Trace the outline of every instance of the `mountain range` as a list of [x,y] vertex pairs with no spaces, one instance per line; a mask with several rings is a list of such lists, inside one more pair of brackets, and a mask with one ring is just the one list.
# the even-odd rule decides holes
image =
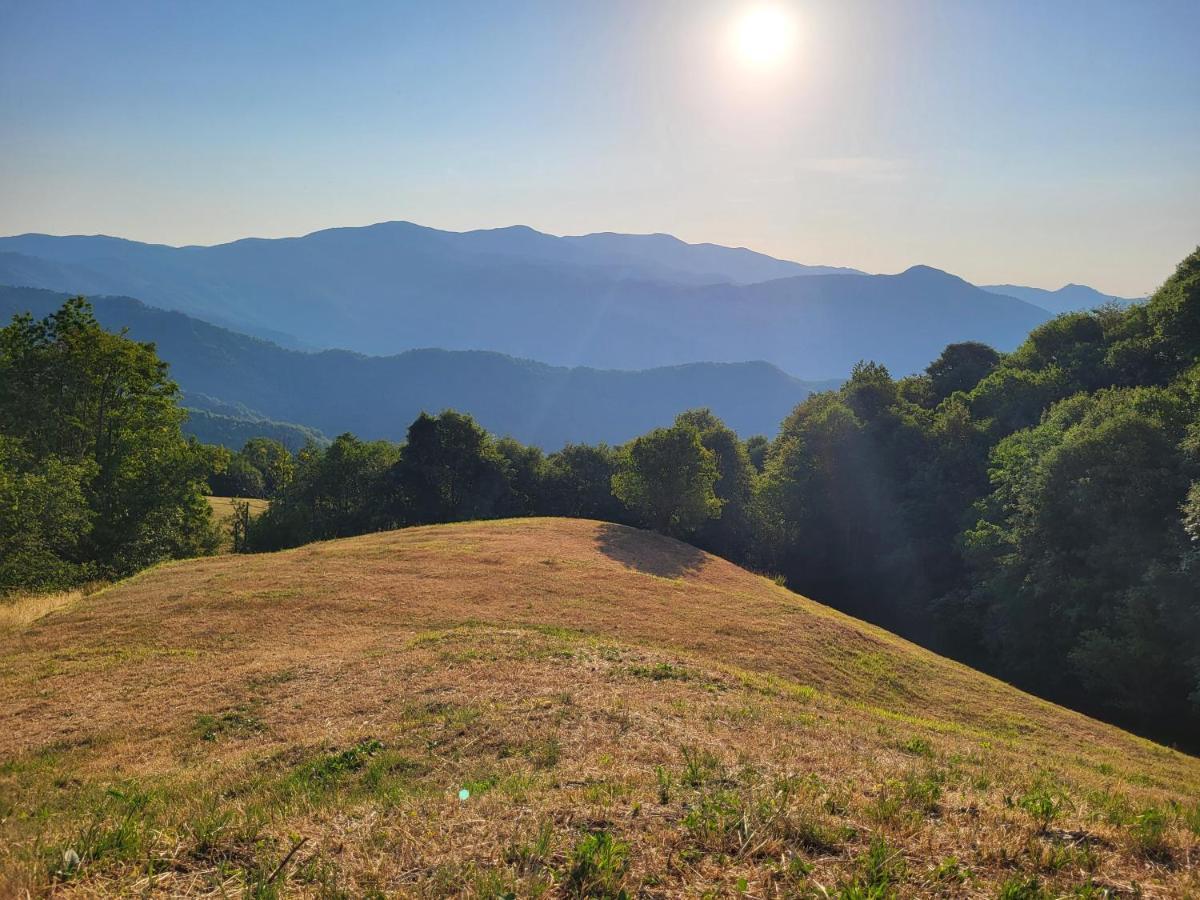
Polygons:
[[[437,412],[449,407],[473,414],[489,431],[554,450],[568,442],[621,442],[671,421],[682,410],[707,406],[743,436],[774,432],[783,418],[812,391],[836,387],[837,381],[803,382],[766,363],[699,363],[637,372],[555,367],[489,351],[416,350],[385,357],[371,357],[343,350],[302,352],[219,327],[177,312],[155,309],[129,297],[91,297],[99,323],[110,329],[126,328],[133,339],[154,342],[193,411],[189,429],[204,440],[238,446],[251,436],[266,433],[294,446],[308,438],[351,431],[364,438],[402,439],[410,422],[422,411]],[[0,321],[26,310],[41,318],[59,307],[68,295],[30,288],[0,288]]]
[[558,366],[637,370],[692,363],[762,360],[806,380],[842,377],[859,359],[875,359],[899,375],[922,369],[949,342],[978,339],[1006,351],[1063,305],[1095,298],[1009,286],[982,289],[947,273],[919,265],[892,276],[795,263],[740,248],[685,243],[668,235],[595,234],[562,238],[519,227],[463,232],[440,231],[405,222],[389,222],[366,227],[330,229],[295,238],[247,239],[209,247],[155,245],[102,236],[59,237],[31,234],[0,239],[0,282],[76,293],[125,295],[298,349],[338,348],[385,356],[411,349],[488,350]]
[[1008,284],[982,286],[984,290],[998,294],[1014,297],[1043,308],[1056,315],[1068,312],[1091,309],[1108,304],[1123,306],[1138,302],[1146,298],[1127,298],[1105,294],[1089,286],[1072,283],[1053,291],[1044,289]]

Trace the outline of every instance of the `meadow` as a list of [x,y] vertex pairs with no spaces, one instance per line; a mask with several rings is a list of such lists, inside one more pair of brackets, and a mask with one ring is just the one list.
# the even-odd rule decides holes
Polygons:
[[617,525],[566,519],[519,519],[413,528],[321,543],[272,554],[222,556],[167,563],[0,632],[0,894],[16,896],[562,896],[933,897],[1186,896],[1200,889],[1200,761],[1018,691],[671,538]]

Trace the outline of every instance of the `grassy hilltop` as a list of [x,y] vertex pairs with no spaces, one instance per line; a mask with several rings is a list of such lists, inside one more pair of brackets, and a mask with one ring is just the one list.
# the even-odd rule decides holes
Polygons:
[[0,895],[427,896],[888,896],[1185,896],[1200,892],[1200,761],[1019,692],[679,542],[628,528],[583,520],[523,519],[406,529],[255,556],[228,556],[165,564],[92,596],[71,595],[49,615],[0,618]]

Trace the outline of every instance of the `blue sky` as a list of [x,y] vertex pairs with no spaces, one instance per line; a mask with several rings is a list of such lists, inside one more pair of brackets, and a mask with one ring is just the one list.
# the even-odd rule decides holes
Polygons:
[[0,232],[103,233],[176,244],[307,233],[318,228],[404,219],[453,230],[523,223],[554,233],[667,231],[688,240],[743,245],[800,261],[895,272],[915,263],[935,264],[977,282],[1010,281],[1054,288],[1073,280],[1125,295],[1150,291],[1200,239],[1200,3],[784,0],[796,37],[783,62],[766,70],[745,65],[729,53],[730,34],[753,3],[728,0],[582,0],[430,3],[16,2],[0,1]]

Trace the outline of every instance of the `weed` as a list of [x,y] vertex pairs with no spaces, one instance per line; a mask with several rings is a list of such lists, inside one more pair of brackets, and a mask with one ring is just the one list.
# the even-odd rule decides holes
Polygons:
[[910,754],[929,758],[935,754],[932,745],[927,739],[920,737],[914,737],[900,745],[900,749]]
[[52,875],[64,878],[74,877],[88,863],[103,860],[126,861],[146,857],[150,831],[150,795],[135,787],[124,790],[109,788],[105,793],[91,823],[63,848],[52,851],[49,868]]
[[925,815],[933,815],[939,812],[939,803],[942,793],[941,784],[945,777],[939,772],[932,772],[924,777],[919,777],[910,772],[906,775],[903,784],[903,796],[906,803],[916,811]]
[[957,857],[949,856],[941,861],[933,872],[933,878],[939,882],[963,884],[971,877],[971,871],[961,863]]
[[839,900],[888,900],[898,896],[897,885],[903,877],[906,867],[901,854],[889,846],[883,838],[877,836],[872,841],[866,853],[857,860],[857,872],[853,879],[841,885],[838,895]]
[[547,769],[556,767],[561,759],[562,751],[561,743],[557,735],[552,735],[537,744],[532,757],[534,765],[540,769]]
[[586,835],[578,841],[572,851],[569,869],[564,877],[564,890],[568,896],[601,900],[623,900],[628,896],[622,886],[628,870],[628,845],[615,839],[606,831]]
[[1130,824],[1134,818],[1133,808],[1126,796],[1119,794],[1115,794],[1106,789],[1102,791],[1094,791],[1089,793],[1086,798],[1088,806],[1092,809],[1094,818],[1111,825],[1118,826]]
[[1014,876],[1003,883],[997,896],[997,900],[1050,900],[1052,895],[1043,888],[1039,879],[1032,875],[1027,877],[1019,876]]
[[363,770],[375,755],[383,749],[383,743],[374,739],[367,739],[343,751],[325,754],[300,766],[285,779],[282,786],[285,794],[318,794],[332,788],[345,776]]
[[1167,835],[1168,820],[1166,815],[1156,807],[1150,807],[1137,815],[1130,829],[1130,836],[1137,852],[1150,859],[1165,859],[1170,857],[1171,850]]
[[227,735],[241,735],[258,733],[266,729],[263,721],[245,706],[223,712],[215,716],[205,714],[197,717],[193,725],[193,731],[201,741],[214,742],[220,737]]
[[528,842],[510,845],[504,852],[505,861],[522,873],[538,872],[547,866],[553,849],[553,823],[545,822],[540,827],[536,835]]
[[1042,780],[1020,797],[1016,804],[1031,817],[1041,833],[1045,832],[1053,822],[1069,804],[1069,800],[1063,791]]
[[201,859],[211,857],[220,845],[222,837],[228,830],[233,819],[233,811],[218,809],[211,803],[186,827],[191,836],[191,853]]
[[684,760],[684,769],[680,779],[681,783],[689,787],[697,788],[702,786],[716,775],[722,768],[720,760],[709,751],[696,749],[685,745],[681,750]]
[[1200,802],[1190,808],[1181,812],[1181,818],[1183,822],[1195,835],[1200,836]]
[[656,778],[658,789],[658,797],[660,805],[668,805],[671,801],[674,782],[672,775],[661,765],[656,767]]
[[690,675],[685,668],[665,662],[661,662],[652,666],[636,665],[630,667],[628,671],[633,676],[657,681],[670,680],[678,680],[685,681],[690,679]]

